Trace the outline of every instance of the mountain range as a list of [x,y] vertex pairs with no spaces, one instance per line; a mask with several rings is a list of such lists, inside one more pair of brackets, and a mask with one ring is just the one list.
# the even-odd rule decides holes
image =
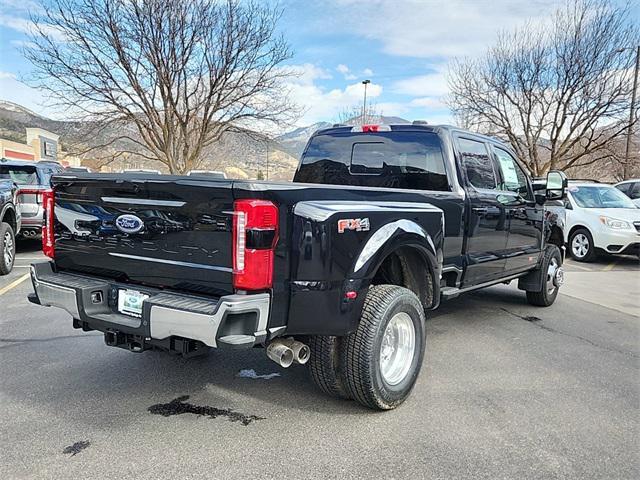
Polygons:
[[[208,150],[201,169],[222,170],[235,177],[250,178],[262,177],[279,180],[291,180],[299,159],[309,138],[315,131],[332,126],[330,122],[318,122],[311,125],[296,128],[272,139],[260,136],[237,133],[228,133],[213,147]],[[97,131],[90,125],[74,121],[53,120],[38,114],[16,103],[0,100],[0,138],[21,142],[26,142],[26,128],[33,127],[42,128],[60,136],[60,150],[69,151],[70,145],[99,145],[107,143],[110,136],[116,136],[118,132],[108,129]],[[111,161],[106,168],[113,170],[125,168],[149,168],[166,171],[166,167],[160,163],[133,157]],[[400,117],[389,117],[383,116],[375,120],[387,124],[409,123]],[[82,163],[94,168],[99,168],[101,163],[87,156]],[[114,143],[114,150],[130,149],[132,145],[126,145],[120,141]]]

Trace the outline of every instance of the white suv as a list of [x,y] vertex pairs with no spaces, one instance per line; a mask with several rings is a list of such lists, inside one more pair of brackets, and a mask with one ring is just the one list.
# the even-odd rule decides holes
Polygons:
[[564,235],[570,254],[575,260],[583,262],[593,261],[596,257],[599,250],[614,254],[640,254],[640,211],[629,198],[613,186],[596,183],[586,183],[570,182],[568,189],[568,193],[563,206],[555,206],[551,204],[544,207],[564,218]]

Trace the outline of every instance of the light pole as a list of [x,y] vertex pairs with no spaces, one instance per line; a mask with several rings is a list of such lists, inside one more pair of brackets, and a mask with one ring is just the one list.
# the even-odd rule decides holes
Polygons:
[[[638,78],[640,67],[640,46],[636,46],[636,57],[632,95],[629,117],[629,126],[627,134],[625,153],[625,160],[623,166],[623,180],[627,180],[627,165],[629,164],[631,145],[633,130],[633,126],[635,119],[635,106],[637,95],[637,90]],[[619,53],[632,48],[630,47],[618,49]]]
[[266,145],[266,180],[270,179],[269,178],[269,144],[267,140]]
[[363,106],[362,125],[366,124],[366,103],[367,89],[367,85],[372,82],[368,79],[361,81],[364,86],[364,99]]

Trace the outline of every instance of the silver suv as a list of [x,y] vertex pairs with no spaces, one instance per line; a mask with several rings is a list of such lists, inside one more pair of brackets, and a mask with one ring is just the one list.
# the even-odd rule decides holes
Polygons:
[[57,174],[63,171],[63,167],[56,162],[41,161],[37,162],[31,161],[10,160],[2,158],[0,162],[0,180],[10,180],[19,187],[17,194],[19,202],[19,207],[22,218],[22,226],[21,235],[29,239],[40,235],[43,217],[42,192],[50,187],[50,179],[52,175]]

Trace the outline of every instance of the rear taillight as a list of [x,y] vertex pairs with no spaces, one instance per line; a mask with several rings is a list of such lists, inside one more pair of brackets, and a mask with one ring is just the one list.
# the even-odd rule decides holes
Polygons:
[[18,197],[19,196],[24,195],[35,195],[36,201],[40,205],[43,201],[43,190],[39,189],[20,188],[17,192]]
[[234,202],[233,233],[233,282],[234,288],[242,290],[257,290],[271,288],[273,283],[274,250],[278,239],[278,208],[274,203],[264,200],[253,200],[247,199]]
[[55,194],[54,190],[46,190],[42,192],[43,198],[43,205],[44,211],[43,215],[42,236],[42,249],[44,254],[53,259],[55,250],[54,245],[54,216]]

